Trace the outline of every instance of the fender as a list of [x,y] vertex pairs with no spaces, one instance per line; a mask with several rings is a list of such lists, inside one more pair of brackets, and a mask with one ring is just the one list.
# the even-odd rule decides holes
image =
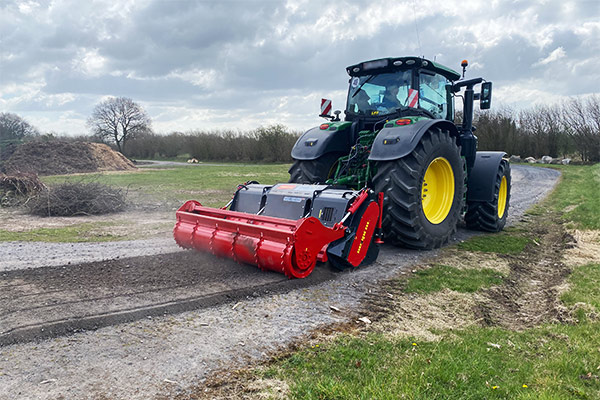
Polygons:
[[443,130],[449,131],[451,136],[455,137],[458,143],[459,134],[457,128],[452,122],[441,119],[428,119],[419,121],[409,125],[386,127],[381,130],[374,141],[369,158],[372,161],[389,161],[401,158],[411,153],[416,147],[427,130],[431,128],[438,127]]
[[489,202],[494,201],[495,192],[496,176],[502,159],[507,156],[505,152],[493,152],[477,151],[474,165],[469,175],[467,185],[467,201],[472,201]]
[[317,127],[311,129],[304,133],[297,141],[292,149],[291,154],[292,158],[296,160],[313,160],[318,158],[324,154],[332,152],[338,152],[348,154],[353,143],[351,143],[351,128],[352,122],[327,122],[328,128],[324,129]]

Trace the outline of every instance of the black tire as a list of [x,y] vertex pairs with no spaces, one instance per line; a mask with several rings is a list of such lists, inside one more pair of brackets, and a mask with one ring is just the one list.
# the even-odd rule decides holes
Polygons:
[[[460,153],[460,147],[456,144],[456,140],[448,132],[434,127],[425,133],[420,142],[410,154],[398,160],[379,162],[377,168],[377,173],[373,180],[375,192],[384,192],[384,207],[382,224],[384,239],[387,243],[411,248],[422,249],[438,248],[448,242],[451,237],[456,231],[458,222],[462,215],[465,200],[466,186],[466,173],[464,159]],[[425,173],[430,164],[439,157],[445,158],[452,170],[454,179],[454,196],[448,213],[442,221],[436,224],[431,223],[425,215],[421,198]]]
[[335,172],[333,169],[335,163],[342,155],[339,153],[328,153],[314,160],[295,160],[289,170],[290,178],[288,182],[293,183],[302,183],[306,184],[315,183],[323,183],[328,179],[332,177]]
[[[496,177],[494,200],[490,202],[483,202],[473,201],[467,203],[467,211],[465,215],[465,223],[468,229],[492,232],[499,232],[504,228],[508,214],[510,202],[511,174],[510,165],[508,161],[503,159],[500,163]],[[503,214],[499,216],[498,209],[500,193],[500,189],[503,177],[506,179],[506,201]]]

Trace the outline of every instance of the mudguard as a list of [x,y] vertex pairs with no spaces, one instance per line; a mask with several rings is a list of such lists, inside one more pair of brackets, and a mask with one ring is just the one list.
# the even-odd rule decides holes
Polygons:
[[352,122],[331,122],[326,130],[319,127],[313,128],[304,133],[297,141],[292,149],[291,155],[294,160],[314,160],[327,153],[338,152],[348,154],[352,145],[353,146],[350,129]]
[[458,131],[455,125],[450,121],[439,119],[429,119],[419,121],[409,125],[386,127],[381,130],[374,141],[369,158],[372,161],[388,161],[398,159],[407,155],[413,151],[427,130],[431,128],[438,127],[443,130],[449,131],[450,135],[458,139]]
[[488,152],[480,151],[476,153],[475,163],[469,174],[467,186],[467,201],[474,201],[489,202],[494,201],[496,178],[499,166],[506,153],[502,152]]

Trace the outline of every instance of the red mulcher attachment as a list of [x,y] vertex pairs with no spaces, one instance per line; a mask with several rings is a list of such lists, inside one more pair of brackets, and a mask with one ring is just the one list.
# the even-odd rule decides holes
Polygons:
[[261,269],[279,272],[290,278],[304,278],[310,274],[318,261],[329,261],[338,268],[354,267],[374,261],[378,253],[378,245],[381,241],[380,228],[382,195],[375,197],[372,192],[365,190],[359,192],[331,188],[326,185],[281,184],[269,186],[250,183],[240,186],[229,206],[230,210],[205,207],[195,200],[188,201],[176,212],[177,220],[174,230],[174,238],[181,247],[194,249],[233,259],[239,262],[255,265]]

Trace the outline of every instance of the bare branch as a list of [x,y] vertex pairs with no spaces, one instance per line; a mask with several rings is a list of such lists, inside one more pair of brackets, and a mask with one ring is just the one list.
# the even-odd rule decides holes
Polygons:
[[88,120],[88,125],[96,136],[113,140],[120,152],[123,152],[126,143],[137,134],[151,131],[151,120],[142,107],[129,98],[121,97],[116,98],[110,98],[96,105],[91,116]]

